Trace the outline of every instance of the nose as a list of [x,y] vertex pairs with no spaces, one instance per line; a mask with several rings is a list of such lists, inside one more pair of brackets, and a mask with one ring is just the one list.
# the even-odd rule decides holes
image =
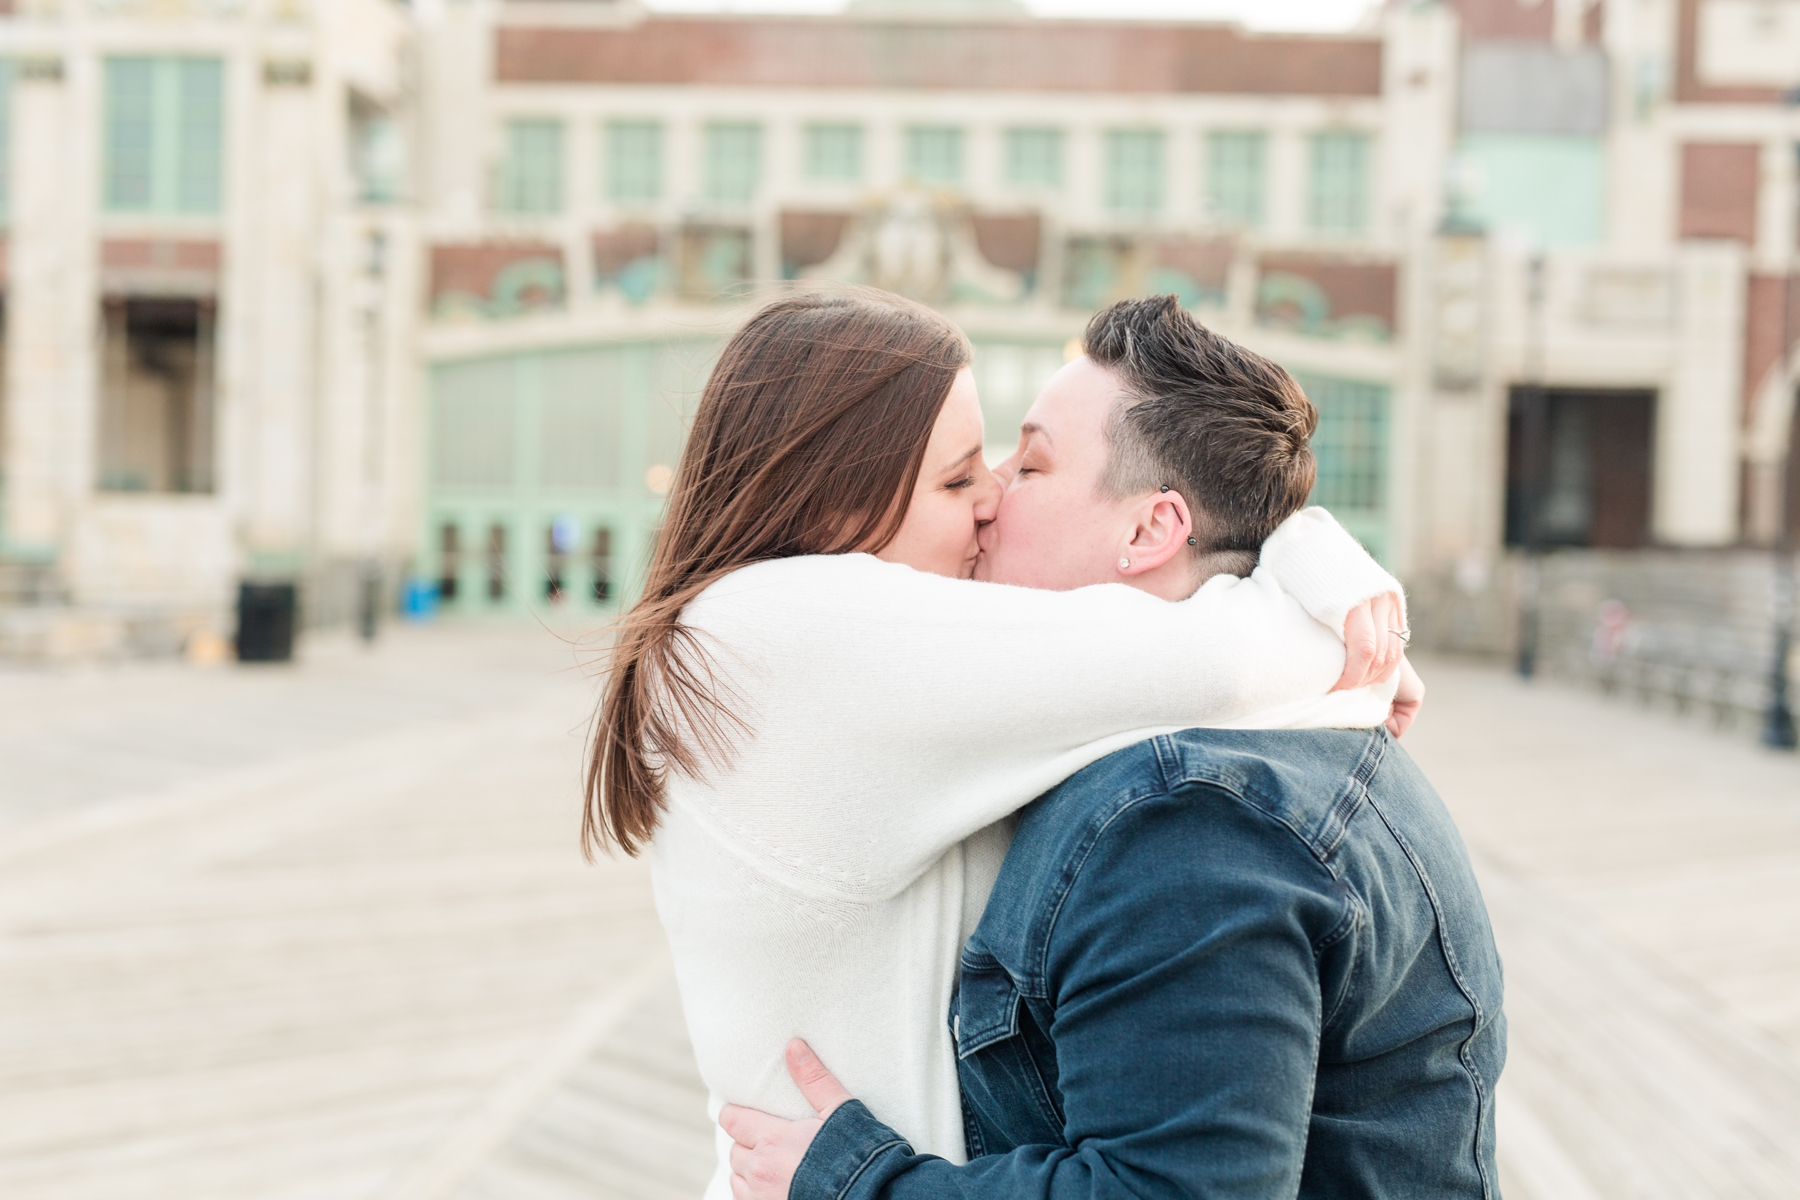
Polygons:
[[974,489],[977,493],[974,503],[974,516],[978,523],[985,523],[993,520],[1005,485],[993,470],[987,469],[984,463],[978,474]]

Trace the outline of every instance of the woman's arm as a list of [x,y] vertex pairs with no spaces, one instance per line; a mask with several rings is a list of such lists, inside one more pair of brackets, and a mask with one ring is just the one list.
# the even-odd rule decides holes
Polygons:
[[1266,539],[1259,555],[1258,570],[1269,572],[1279,587],[1297,600],[1317,620],[1333,630],[1342,630],[1348,611],[1363,600],[1390,592],[1400,599],[1404,618],[1403,594],[1398,584],[1324,508],[1313,506],[1291,515]]
[[[841,899],[876,900],[900,891],[952,844],[1018,808],[1088,763],[1159,730],[1243,723],[1254,714],[1325,696],[1343,668],[1344,648],[1336,633],[1317,622],[1262,569],[1248,579],[1214,578],[1189,600],[1171,603],[1119,584],[1058,593],[944,578],[854,555],[777,560],[738,571],[691,604],[683,620],[708,635],[719,677],[749,726],[730,762],[671,785],[671,796],[789,888]],[[1365,692],[1338,695],[1335,723],[1374,726],[1387,717],[1387,696]],[[1348,583],[1336,596],[1346,609],[1363,598],[1354,591],[1398,589],[1379,568]],[[1349,537],[1333,525],[1309,531],[1314,540]]]

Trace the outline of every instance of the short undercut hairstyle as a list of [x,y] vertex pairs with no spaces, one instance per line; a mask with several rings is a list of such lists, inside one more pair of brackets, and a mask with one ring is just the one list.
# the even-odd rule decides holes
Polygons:
[[1120,302],[1094,316],[1083,337],[1087,356],[1116,375],[1126,397],[1108,418],[1109,462],[1100,485],[1104,495],[1120,500],[1167,487],[1180,491],[1192,511],[1197,556],[1229,551],[1256,553],[1277,526],[1304,505],[1316,478],[1316,462],[1308,441],[1317,425],[1317,411],[1295,379],[1279,365],[1203,328],[1171,294]]

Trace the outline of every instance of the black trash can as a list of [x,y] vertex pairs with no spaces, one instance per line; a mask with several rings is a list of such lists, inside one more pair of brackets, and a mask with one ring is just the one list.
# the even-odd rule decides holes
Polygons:
[[237,657],[241,661],[287,661],[292,658],[297,608],[297,589],[294,583],[245,583],[240,584],[238,603]]

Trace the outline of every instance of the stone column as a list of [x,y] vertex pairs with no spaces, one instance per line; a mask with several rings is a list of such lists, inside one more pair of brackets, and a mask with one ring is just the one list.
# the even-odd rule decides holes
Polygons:
[[320,103],[297,70],[264,80],[257,96],[256,137],[243,142],[249,153],[245,171],[254,181],[243,192],[255,198],[251,222],[256,235],[231,249],[242,261],[248,359],[239,375],[247,387],[239,400],[240,428],[232,446],[241,458],[230,473],[252,567],[299,563],[311,534],[318,333],[317,321],[320,195],[317,118]]
[[1745,252],[1737,244],[1723,241],[1685,243],[1679,250],[1677,341],[1670,384],[1658,400],[1654,456],[1653,532],[1658,541],[1680,545],[1726,545],[1737,538]]
[[51,562],[65,549],[74,518],[93,488],[95,429],[95,258],[93,239],[92,103],[81,102],[95,85],[93,62],[36,56],[19,61],[12,104],[11,206],[7,272],[8,330],[4,528],[0,541],[10,557]]

